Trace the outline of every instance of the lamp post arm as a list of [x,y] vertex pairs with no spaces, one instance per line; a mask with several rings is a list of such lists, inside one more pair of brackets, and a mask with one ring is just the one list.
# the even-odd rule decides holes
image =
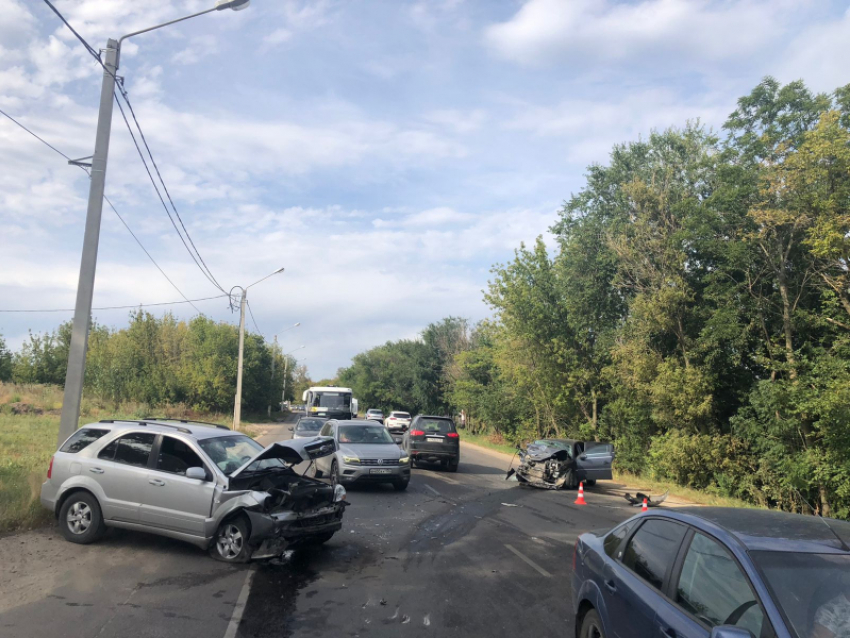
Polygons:
[[209,13],[219,10],[217,7],[215,7],[190,15],[186,16],[151,27],[127,34],[118,39],[118,45],[119,49],[124,40],[131,37],[145,33],[167,26]]

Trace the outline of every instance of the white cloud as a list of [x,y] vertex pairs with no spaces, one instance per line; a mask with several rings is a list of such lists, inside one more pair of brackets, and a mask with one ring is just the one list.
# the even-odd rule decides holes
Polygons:
[[705,0],[644,0],[632,3],[617,3],[611,0],[528,0],[510,20],[489,26],[485,31],[485,42],[501,57],[524,64],[540,64],[555,61],[580,61],[590,67],[613,60],[626,61],[649,54],[664,55],[667,65],[687,60],[700,62],[723,60],[756,53],[769,41],[782,37],[790,14],[803,3],[790,0],[727,0],[720,2]]
[[778,75],[785,81],[804,79],[812,89],[820,91],[831,91],[850,82],[850,75],[847,68],[847,61],[850,57],[850,8],[840,19],[814,24],[807,27],[796,37],[781,57]]

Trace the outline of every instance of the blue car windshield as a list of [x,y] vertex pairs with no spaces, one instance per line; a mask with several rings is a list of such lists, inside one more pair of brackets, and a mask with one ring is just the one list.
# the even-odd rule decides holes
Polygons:
[[782,609],[797,638],[850,638],[850,555],[755,551],[750,553],[761,570],[775,600]]

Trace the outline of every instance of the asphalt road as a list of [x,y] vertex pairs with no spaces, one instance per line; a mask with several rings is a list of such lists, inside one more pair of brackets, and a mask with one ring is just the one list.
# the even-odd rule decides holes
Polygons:
[[[573,618],[570,593],[572,547],[577,534],[592,529],[609,527],[635,513],[620,497],[601,485],[586,491],[587,506],[574,506],[575,492],[533,490],[503,480],[507,459],[504,455],[464,445],[459,472],[450,474],[439,469],[415,469],[408,491],[399,494],[388,485],[350,489],[343,528],[326,546],[290,552],[282,558],[239,567],[223,565],[189,544],[139,533],[112,530],[102,542],[85,547],[66,543],[53,528],[0,538],[0,636],[135,637],[224,638],[342,636],[572,636]],[[285,423],[259,437],[264,444],[291,436]]]

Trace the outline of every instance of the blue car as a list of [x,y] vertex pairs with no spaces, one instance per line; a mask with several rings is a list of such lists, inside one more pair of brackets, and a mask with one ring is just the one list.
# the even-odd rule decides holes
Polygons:
[[577,638],[850,638],[850,523],[773,511],[724,508],[685,508],[650,511],[636,516],[607,532],[581,534],[575,545],[573,585]]

